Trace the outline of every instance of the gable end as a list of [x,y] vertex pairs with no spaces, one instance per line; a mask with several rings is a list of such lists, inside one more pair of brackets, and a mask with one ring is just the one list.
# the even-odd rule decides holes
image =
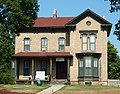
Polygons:
[[108,33],[107,37],[108,36],[109,36],[112,25],[112,24],[100,16],[95,13],[89,9],[88,9],[82,13],[67,23],[66,26],[74,26],[79,22],[85,18],[87,17],[91,17],[92,18],[101,24],[101,30],[106,30]]

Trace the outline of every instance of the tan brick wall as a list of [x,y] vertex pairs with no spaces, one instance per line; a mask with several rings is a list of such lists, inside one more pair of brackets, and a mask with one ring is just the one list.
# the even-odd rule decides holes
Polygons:
[[49,32],[51,33],[36,33],[38,34],[30,33],[20,33],[20,36],[16,36],[15,45],[15,53],[22,52],[24,52],[24,38],[30,38],[31,42],[30,43],[30,51],[33,52],[40,52],[41,50],[41,39],[42,37],[46,37],[48,40],[48,49],[47,47],[48,51],[58,51],[58,40],[60,37],[64,37],[65,39],[66,34],[64,33],[53,33]]
[[[74,66],[70,67],[70,75],[71,81],[76,81],[78,76],[78,61],[75,55],[75,53],[82,52],[84,52],[80,49],[82,49],[81,42],[80,35],[79,31],[82,30],[80,31],[85,30],[98,30],[96,42],[96,48],[95,52],[98,52],[102,54],[100,59],[99,62],[99,69],[100,69],[100,65],[101,65],[101,78],[100,75],[100,70],[99,71],[99,77],[102,79],[98,79],[102,82],[107,81],[107,32],[105,31],[101,31],[101,28],[100,23],[97,22],[93,19],[89,17],[87,17],[84,19],[76,25],[76,29],[75,31],[71,31],[70,36],[71,40],[70,38],[70,50],[72,53],[74,57],[73,58],[73,65]],[[91,25],[89,26],[86,25],[87,20],[88,21],[91,21]],[[88,50],[86,51],[90,52],[92,51]]]
[[[95,20],[90,17],[87,17],[81,21],[80,22],[76,24],[76,30],[70,32],[70,47],[68,46],[65,47],[65,51],[70,51],[73,56],[73,61],[70,67],[70,80],[74,82],[77,82],[78,80],[78,59],[76,57],[75,53],[82,52],[81,47],[82,47],[81,44],[80,34],[79,31],[82,30],[98,30],[96,42],[96,51],[94,52],[98,52],[102,54],[100,59],[99,62],[99,76],[101,75],[100,79],[98,80],[102,82],[107,81],[107,32],[105,31],[101,31],[100,23],[96,22]],[[38,34],[30,33],[21,33],[19,37],[18,35],[16,38],[15,45],[15,53],[22,52],[24,51],[24,38],[29,37],[31,41],[30,46],[30,51],[33,52],[40,52],[41,50],[41,38],[44,37],[48,38],[48,51],[58,51],[58,41],[59,37],[63,37],[66,38],[66,34],[64,33],[46,33],[42,32],[44,33],[36,33]],[[88,21],[91,21],[91,25],[89,26],[86,25],[87,20]],[[21,74],[22,72],[22,66],[20,61],[20,63],[21,69],[19,70]],[[39,70],[37,63],[35,66],[37,71],[38,70]],[[39,62],[39,60],[34,61],[37,62]],[[56,73],[54,71],[54,77]],[[53,65],[54,67],[56,66],[54,65]],[[101,74],[100,71],[100,69],[101,70]],[[90,52],[89,49],[88,51]],[[100,68],[101,65],[101,69]]]

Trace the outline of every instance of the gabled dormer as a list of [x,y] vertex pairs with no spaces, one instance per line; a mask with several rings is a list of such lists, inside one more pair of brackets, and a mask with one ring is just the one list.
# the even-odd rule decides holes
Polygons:
[[[91,17],[92,18],[96,21],[101,24],[101,30],[106,30],[107,32],[107,36],[109,36],[112,25],[110,22],[109,22],[104,18],[95,13],[89,9],[88,9],[82,13],[76,17],[75,16],[72,20],[65,24],[65,26],[69,27],[73,27],[74,26],[75,27],[77,23],[81,21],[87,17]],[[86,25],[90,25],[91,23],[92,22],[88,21],[87,20]]]

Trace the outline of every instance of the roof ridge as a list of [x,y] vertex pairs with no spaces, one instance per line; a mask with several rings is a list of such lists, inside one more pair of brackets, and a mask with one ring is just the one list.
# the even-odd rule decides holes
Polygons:
[[[73,17],[74,16],[69,17],[71,16],[67,17],[66,16],[64,17],[56,17],[59,18],[75,18],[75,16]],[[36,19],[41,18],[54,18],[52,17],[39,17]]]

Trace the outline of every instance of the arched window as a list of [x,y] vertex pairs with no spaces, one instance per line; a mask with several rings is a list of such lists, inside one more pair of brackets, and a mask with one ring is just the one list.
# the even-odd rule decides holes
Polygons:
[[96,35],[94,34],[90,34],[90,50],[95,50],[96,46]]
[[87,34],[82,34],[82,50],[87,50],[88,48],[88,39]]
[[64,51],[65,49],[65,39],[66,38],[62,37],[60,38],[59,39],[59,51]]
[[30,51],[30,38],[24,38],[24,51]]
[[[96,38],[96,33],[82,33],[80,37],[82,42],[82,50],[95,50],[96,48],[96,40],[97,36]],[[89,48],[88,49],[88,47],[89,47]]]
[[48,40],[45,36],[44,38],[41,38],[41,49],[42,51],[46,51],[47,49],[47,44]]

